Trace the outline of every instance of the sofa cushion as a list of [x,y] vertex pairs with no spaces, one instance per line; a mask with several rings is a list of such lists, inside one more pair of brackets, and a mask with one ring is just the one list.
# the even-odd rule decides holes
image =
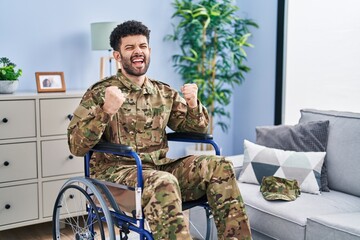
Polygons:
[[310,109],[302,109],[301,114],[300,123],[312,121],[321,121],[328,120],[330,121],[329,128],[329,133],[326,158],[327,164],[329,187],[331,189],[355,195],[360,197],[360,176],[359,172],[360,160],[360,113],[343,112],[335,111],[325,111]]
[[252,184],[244,183],[238,181],[238,185],[245,203],[247,212],[250,222],[251,228],[275,239],[283,239],[292,240],[305,239],[305,231],[307,222],[307,218],[321,215],[358,212],[360,211],[360,198],[337,191],[323,192],[319,195],[303,193],[294,201],[287,202],[283,201],[276,202],[272,201],[268,201],[263,198],[260,190],[260,186]]
[[[328,131],[329,121],[312,121],[310,122],[300,123],[293,126],[289,125],[267,126],[262,126],[256,127],[256,143],[267,147],[293,151],[304,152],[326,152],[327,143],[328,139]],[[326,161],[325,159],[321,172],[321,191],[329,191],[327,177]]]
[[344,240],[351,240],[360,239],[360,211],[355,213],[329,214],[325,215],[315,216],[308,219],[306,229],[306,240],[316,240],[320,239],[335,240],[339,239]]
[[265,147],[246,140],[244,140],[244,167],[239,179],[240,181],[249,183],[260,184],[264,176],[275,176],[288,179],[296,179],[299,183],[300,188],[302,192],[307,192],[316,194],[320,194],[320,173],[326,152],[303,152],[287,151],[279,149]]

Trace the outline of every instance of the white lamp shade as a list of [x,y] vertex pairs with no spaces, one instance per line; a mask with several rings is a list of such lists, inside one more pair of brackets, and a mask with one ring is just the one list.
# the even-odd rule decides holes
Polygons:
[[96,23],[91,23],[91,32],[92,50],[111,50],[110,42],[109,38],[111,33],[113,30],[119,23],[115,22],[98,22]]

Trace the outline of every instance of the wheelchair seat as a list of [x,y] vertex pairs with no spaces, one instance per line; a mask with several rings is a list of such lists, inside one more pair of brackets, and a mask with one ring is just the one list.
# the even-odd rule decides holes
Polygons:
[[[128,239],[128,235],[131,231],[135,232],[139,235],[139,239],[153,239],[151,232],[145,228],[145,221],[141,206],[141,196],[143,187],[142,166],[141,160],[136,152],[130,147],[125,145],[102,142],[98,142],[84,157],[85,165],[85,177],[73,177],[64,183],[55,201],[53,213],[53,239],[66,239],[70,236],[71,239],[103,239],[116,240],[115,227],[119,228],[120,239]],[[90,178],[90,158],[94,152],[110,153],[119,156],[134,157],[137,167],[137,183],[136,187],[131,187],[115,183]],[[195,133],[167,133],[168,141],[192,142],[199,143],[211,144],[215,150],[216,155],[220,155],[220,150],[218,146],[211,135]],[[206,215],[207,228],[205,239],[210,239],[211,225],[210,220],[212,216],[206,197],[206,195],[201,198],[193,201],[183,202],[182,207],[183,211],[199,206],[205,209]],[[71,229],[69,233],[65,233],[66,229]],[[121,203],[115,200],[121,198]]]

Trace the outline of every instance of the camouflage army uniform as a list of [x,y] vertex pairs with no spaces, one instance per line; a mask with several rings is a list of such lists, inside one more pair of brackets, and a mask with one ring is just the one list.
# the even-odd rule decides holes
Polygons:
[[[82,156],[101,139],[111,142],[125,144],[130,146],[139,153],[143,166],[144,187],[142,201],[145,215],[155,239],[191,239],[181,209],[181,201],[198,199],[206,194],[214,215],[215,222],[217,226],[219,239],[251,239],[249,224],[240,193],[236,183],[231,163],[219,156],[190,156],[176,160],[166,158],[168,147],[165,131],[167,126],[176,131],[206,132],[208,121],[208,116],[204,107],[198,102],[198,108],[192,109],[187,108],[186,102],[178,93],[165,84],[146,78],[142,88],[136,85],[122,75],[120,70],[117,75],[103,80],[93,85],[85,94],[68,128],[68,141],[71,152],[76,155]],[[133,186],[136,186],[136,170],[134,160],[94,152],[91,162],[91,175],[96,178]],[[118,86],[123,93],[127,94],[125,102],[115,115],[111,116],[102,110],[104,100],[105,88],[109,86]]]

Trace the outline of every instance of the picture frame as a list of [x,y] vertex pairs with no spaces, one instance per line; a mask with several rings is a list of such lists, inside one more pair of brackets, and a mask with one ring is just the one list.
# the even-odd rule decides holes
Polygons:
[[51,92],[65,92],[66,90],[65,82],[64,77],[64,73],[62,72],[37,72],[35,73],[36,79],[37,89],[38,93]]

